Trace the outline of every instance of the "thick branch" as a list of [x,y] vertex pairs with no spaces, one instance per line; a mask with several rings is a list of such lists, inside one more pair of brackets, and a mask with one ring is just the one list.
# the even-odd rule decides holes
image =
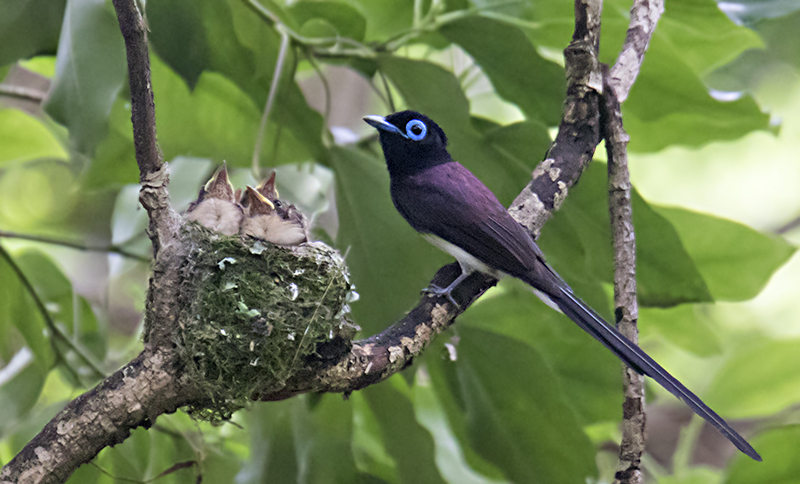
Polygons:
[[61,483],[65,481],[78,466],[93,459],[101,449],[123,442],[129,435],[131,430],[139,426],[150,427],[158,415],[173,412],[192,397],[191,389],[176,377],[173,356],[170,351],[160,350],[151,353],[147,350],[97,386],[69,403],[60,413],[5,466],[0,474],[0,484],[14,482],[32,484]]

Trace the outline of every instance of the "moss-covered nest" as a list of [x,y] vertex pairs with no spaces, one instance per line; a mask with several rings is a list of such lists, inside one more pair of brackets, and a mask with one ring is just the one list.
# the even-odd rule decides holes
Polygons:
[[214,421],[227,419],[246,404],[254,394],[266,394],[280,389],[293,374],[313,360],[323,359],[331,348],[349,348],[356,328],[347,321],[348,304],[355,296],[340,254],[323,243],[309,243],[293,247],[281,247],[257,239],[220,235],[190,223],[185,234],[194,244],[183,270],[181,333],[177,344],[187,371],[207,397],[205,401],[190,408],[190,413],[197,418]]

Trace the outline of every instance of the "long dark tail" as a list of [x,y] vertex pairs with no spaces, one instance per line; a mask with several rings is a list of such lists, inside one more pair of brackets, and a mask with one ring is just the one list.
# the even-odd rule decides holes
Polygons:
[[650,377],[671,393],[684,402],[697,414],[713,425],[742,452],[757,461],[762,461],[761,457],[750,444],[699,398],[682,384],[635,344],[625,337],[614,327],[606,323],[597,313],[575,296],[566,288],[560,288],[561,297],[551,297],[554,303],[571,319],[585,331],[602,343],[627,365],[639,373]]

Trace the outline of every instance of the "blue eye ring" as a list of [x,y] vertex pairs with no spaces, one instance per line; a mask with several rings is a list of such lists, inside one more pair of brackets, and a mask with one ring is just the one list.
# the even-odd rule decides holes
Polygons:
[[427,128],[424,122],[417,119],[413,119],[407,123],[406,128],[406,134],[409,139],[416,141],[422,140],[426,136],[427,132]]

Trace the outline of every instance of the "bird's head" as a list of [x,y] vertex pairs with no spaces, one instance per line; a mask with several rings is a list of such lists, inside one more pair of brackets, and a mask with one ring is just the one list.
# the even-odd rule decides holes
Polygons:
[[446,149],[447,141],[445,133],[435,122],[426,116],[413,111],[401,111],[385,117],[375,115],[365,116],[363,120],[378,130],[380,142],[386,159],[390,174],[411,173],[435,165],[452,160]]

